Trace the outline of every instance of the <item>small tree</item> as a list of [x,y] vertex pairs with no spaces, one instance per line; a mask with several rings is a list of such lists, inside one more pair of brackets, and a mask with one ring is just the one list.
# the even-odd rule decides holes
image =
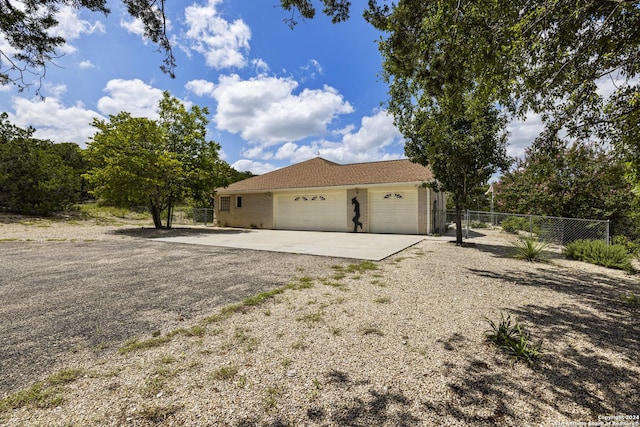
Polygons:
[[119,205],[132,206],[146,206],[151,213],[156,228],[162,228],[162,213],[166,211],[167,217],[166,227],[171,228],[172,210],[175,204],[189,198],[196,200],[209,199],[215,186],[226,185],[230,168],[226,163],[218,158],[219,145],[206,139],[207,111],[196,106],[189,111],[166,91],[159,107],[160,118],[157,122],[146,118],[135,118],[124,112],[110,117],[109,121],[94,120],[93,125],[99,130],[88,145],[87,156],[93,166],[85,176],[93,186],[93,194]]
[[405,152],[412,161],[431,167],[435,180],[430,185],[439,190],[448,192],[456,211],[456,244],[462,244],[461,214],[478,190],[498,170],[508,167],[509,160],[506,154],[506,121],[496,106],[499,75],[483,72],[482,67],[468,62],[469,57],[476,57],[479,52],[491,52],[501,41],[489,27],[477,28],[477,24],[484,21],[485,10],[477,7],[474,2],[405,0],[391,6],[377,7],[375,0],[370,3],[367,19],[377,28],[388,33],[388,38],[381,40],[379,46],[383,56],[383,76],[390,86],[389,110],[394,115],[394,121],[406,139]]

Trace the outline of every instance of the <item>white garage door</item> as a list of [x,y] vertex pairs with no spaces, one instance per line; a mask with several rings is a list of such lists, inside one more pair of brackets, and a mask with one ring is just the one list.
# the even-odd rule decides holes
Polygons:
[[338,231],[342,232],[346,231],[347,217],[346,191],[339,192],[305,192],[275,196],[274,228],[278,229],[293,230]]
[[418,234],[418,194],[416,189],[410,189],[406,190],[374,191],[369,191],[369,201],[370,231],[374,233],[413,234]]

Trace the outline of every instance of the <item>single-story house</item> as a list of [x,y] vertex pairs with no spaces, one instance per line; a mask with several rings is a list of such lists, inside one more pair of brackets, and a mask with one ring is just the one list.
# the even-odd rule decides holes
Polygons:
[[318,157],[313,159],[234,183],[226,187],[216,189],[215,211],[218,225],[225,227],[352,232],[407,234],[422,234],[441,233],[445,232],[446,210],[445,193],[434,191],[424,184],[434,181],[430,169],[405,159],[353,164],[338,164]]

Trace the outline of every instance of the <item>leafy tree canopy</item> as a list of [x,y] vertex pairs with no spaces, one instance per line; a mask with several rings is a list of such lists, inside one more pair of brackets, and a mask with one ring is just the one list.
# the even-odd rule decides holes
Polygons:
[[194,106],[188,111],[180,101],[165,92],[159,104],[159,120],[155,121],[147,118],[136,118],[125,112],[110,116],[109,120],[94,120],[93,125],[98,131],[89,143],[86,155],[92,166],[85,176],[93,186],[93,194],[118,205],[129,206],[146,206],[152,214],[156,228],[162,228],[161,213],[166,210],[167,222],[165,227],[170,228],[172,210],[175,204],[189,199],[198,204],[207,204],[211,200],[213,188],[228,184],[232,169],[218,157],[220,146],[214,142],[206,140],[207,109]]
[[[473,23],[482,19],[482,11],[473,7],[470,2],[405,0],[392,7],[380,8],[368,14],[367,19],[379,29],[388,33],[388,37],[378,43],[383,56],[383,77],[390,87],[389,110],[406,141],[405,152],[411,160],[431,167],[436,181],[430,184],[437,189],[448,192],[456,209],[457,243],[462,244],[461,213],[496,170],[507,168],[510,162],[506,154],[506,119],[495,106],[497,95],[493,85],[487,84],[489,79],[483,80],[474,67],[469,67],[467,58],[483,47],[476,42],[484,39],[472,29]],[[456,8],[462,4],[464,14]],[[489,44],[489,38],[487,33],[484,38]]]
[[636,198],[630,190],[630,184],[623,179],[627,164],[613,152],[604,149],[597,143],[567,143],[553,136],[537,141],[526,152],[525,158],[518,161],[515,168],[505,173],[494,186],[494,192],[497,210],[505,212],[579,218],[607,219],[611,220],[611,234],[635,235],[633,224],[633,205]]
[[84,167],[78,146],[72,143],[55,144],[50,141],[33,138],[34,128],[23,129],[10,123],[6,113],[1,113],[0,118],[0,208],[20,213],[43,215],[50,215],[57,211],[63,210],[77,202],[81,193],[81,174]]

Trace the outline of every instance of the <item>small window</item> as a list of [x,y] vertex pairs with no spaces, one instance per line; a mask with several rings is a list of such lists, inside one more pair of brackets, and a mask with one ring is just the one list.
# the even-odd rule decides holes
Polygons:
[[230,211],[230,196],[221,196],[220,199],[220,211]]
[[241,208],[242,206],[242,196],[236,196],[236,208]]

